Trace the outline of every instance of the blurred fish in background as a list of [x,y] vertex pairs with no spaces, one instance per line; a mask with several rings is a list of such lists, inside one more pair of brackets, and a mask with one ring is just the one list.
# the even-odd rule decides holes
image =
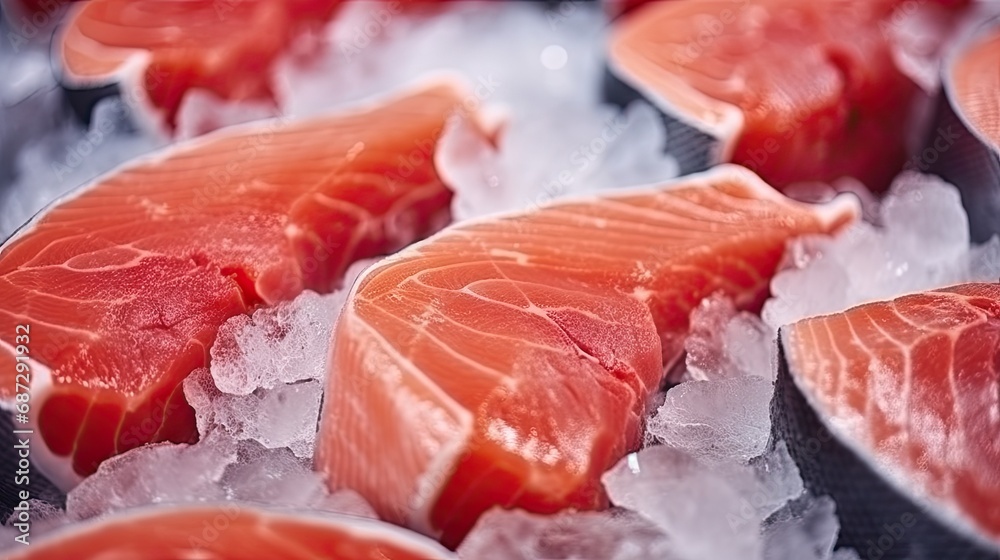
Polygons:
[[65,10],[67,2],[53,0],[51,10],[38,10],[40,2],[25,0],[1,0],[0,5],[0,75],[5,78],[0,82],[0,189],[5,189],[14,178],[16,158],[24,147],[52,130],[68,116],[61,105],[61,95],[49,63],[48,48],[55,23]]

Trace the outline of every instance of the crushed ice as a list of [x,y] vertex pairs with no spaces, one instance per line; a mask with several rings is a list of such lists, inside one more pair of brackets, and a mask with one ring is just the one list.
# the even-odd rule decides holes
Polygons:
[[[331,295],[323,296],[308,291],[298,296],[294,304],[258,309],[252,316],[240,315],[229,320],[219,329],[215,343],[211,350],[213,379],[219,390],[232,395],[247,395],[258,389],[272,389],[277,385],[322,378],[325,372],[328,341],[318,338],[315,333],[331,332],[336,316],[330,309],[339,309],[346,299],[346,290],[341,290]],[[361,270],[369,266],[370,260],[351,266],[343,284],[350,287]]]
[[[781,441],[770,447],[768,406],[774,375],[772,355],[776,327],[806,315],[836,311],[861,302],[966,280],[996,280],[1000,275],[1000,241],[970,250],[965,218],[955,189],[934,179],[911,174],[900,178],[883,206],[865,205],[876,224],[857,224],[838,239],[806,239],[791,248],[791,268],[776,277],[761,321],[713,297],[694,313],[683,382],[669,390],[649,419],[648,446],[618,463],[602,478],[615,508],[606,512],[568,512],[548,517],[498,509],[485,514],[458,552],[467,559],[585,558],[694,560],[732,557],[777,560],[851,560],[857,553],[833,549],[838,529],[834,503],[826,497],[808,495]],[[326,55],[308,63],[290,62],[280,70],[284,111],[295,116],[314,114],[411,80],[428,69],[450,68],[464,75],[476,89],[469,105],[489,109],[505,119],[497,146],[482,144],[460,127],[447,133],[439,156],[444,175],[456,184],[455,215],[461,218],[542,204],[560,196],[667,179],[677,172],[673,160],[658,152],[664,130],[647,105],[634,105],[623,113],[601,106],[597,97],[604,21],[596,8],[576,1],[544,11],[536,6],[465,5],[434,19],[394,14],[374,37],[358,33],[383,5],[361,2],[347,6],[346,13],[329,31]],[[330,495],[310,466],[330,331],[345,296],[305,294],[290,303],[231,321],[221,330],[211,369],[199,371],[185,383],[185,394],[195,410],[202,442],[192,445],[155,445],[136,449],[110,460],[68,496],[66,516],[77,519],[152,502],[240,499],[375,516],[370,506],[350,491]],[[0,194],[0,237],[4,237],[55,198],[125,160],[163,145],[163,141],[138,135],[128,126],[128,105],[104,102],[90,129],[60,121],[31,137],[17,161],[18,180]],[[181,112],[182,131],[256,118],[270,111],[265,107],[220,110],[211,99],[191,97]],[[52,104],[37,55],[18,71],[38,87],[40,108]],[[544,56],[554,45],[562,49],[559,65]],[[498,32],[512,37],[501,44],[486,39]],[[60,512],[37,505],[56,521]],[[4,100],[24,93],[5,89]]]
[[353,263],[346,273],[342,289],[326,295],[305,292],[292,301],[256,311],[252,317],[234,316],[220,330],[223,346],[213,347],[211,368],[198,370],[184,381],[185,396],[195,411],[200,441],[194,444],[156,444],[135,449],[103,462],[97,471],[68,494],[66,515],[71,519],[86,519],[108,512],[147,504],[198,501],[240,500],[374,517],[373,509],[357,494],[347,491],[330,494],[320,475],[312,470],[311,465],[326,373],[326,361],[334,325],[355,278],[373,261]]
[[762,377],[749,376],[707,381],[693,381],[682,383],[667,392],[664,402],[649,420],[647,427],[647,437],[685,451],[701,461],[709,464],[735,460],[746,461],[763,453],[769,435],[770,423],[767,412],[773,389],[773,381]]
[[475,530],[464,540],[457,552],[462,559],[484,559],[525,560],[548,559],[587,560],[597,558],[611,560],[650,559],[679,560],[673,553],[671,545],[651,521],[629,511],[621,511],[610,514],[601,512],[564,512],[549,516],[514,510],[493,509],[481,517]]
[[705,299],[692,311],[689,335],[685,342],[686,362],[686,377],[693,380],[712,380],[732,376],[759,375],[773,379],[772,351],[769,345],[773,333],[756,315],[746,312],[737,312],[732,302],[726,298],[716,295]]
[[766,303],[762,315],[767,324],[776,328],[804,317],[840,311],[865,302],[886,299],[902,294],[973,281],[997,281],[1000,276],[1000,240],[995,238],[980,246],[970,247],[967,216],[961,204],[957,189],[935,177],[906,171],[895,181],[881,207],[878,226],[867,223],[857,223],[836,239],[813,237],[796,241],[790,249],[792,267],[778,274],[771,283],[772,299]]
[[[637,102],[626,113],[601,103],[600,92],[604,61],[602,52],[607,24],[598,6],[575,1],[545,9],[534,3],[456,3],[434,18],[380,13],[386,6],[361,2],[348,4],[327,35],[335,52],[312,65],[288,64],[282,69],[286,109],[297,116],[323,111],[331,104],[354,100],[410,83],[429,72],[451,72],[465,79],[472,89],[470,98],[463,101],[465,108],[482,110],[503,123],[496,148],[466,130],[450,130],[443,139],[437,163],[457,194],[452,207],[457,220],[502,211],[530,208],[559,197],[633,185],[661,182],[677,175],[675,159],[662,153],[665,130],[651,107]],[[379,17],[390,19],[372,36],[361,31],[376,29],[369,23]],[[559,52],[561,64],[546,64],[550,52]],[[500,34],[506,38],[501,43],[492,39]]]
[[[496,510],[483,518],[460,550],[470,558],[586,558],[580,547],[585,543],[615,559],[666,558],[672,560],[713,560],[719,558],[757,558],[765,560],[852,560],[860,557],[855,550],[834,548],[839,530],[835,504],[829,497],[809,495],[783,442],[771,442],[769,407],[775,375],[774,351],[778,326],[805,316],[838,311],[864,302],[965,281],[996,281],[1000,276],[1000,240],[970,247],[966,217],[956,189],[933,177],[909,173],[901,175],[881,205],[866,205],[875,223],[858,223],[836,238],[806,238],[789,247],[788,266],[772,283],[773,296],[765,305],[763,319],[736,311],[727,299],[716,297],[705,300],[692,314],[683,381],[669,390],[648,418],[646,448],[625,458],[604,475],[603,482],[615,509],[602,513],[566,513],[551,517]],[[606,527],[604,538],[590,544],[597,527]]]

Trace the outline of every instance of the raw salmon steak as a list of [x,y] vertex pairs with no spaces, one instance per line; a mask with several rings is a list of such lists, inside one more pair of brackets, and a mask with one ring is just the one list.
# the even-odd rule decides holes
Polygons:
[[[271,71],[276,58],[288,50],[292,43],[303,31],[321,26],[329,19],[340,2],[336,0],[90,0],[73,11],[58,37],[54,51],[61,73],[61,81],[69,90],[115,89],[129,101],[144,109],[140,115],[151,121],[140,123],[154,128],[170,130],[175,127],[177,112],[186,93],[194,87],[207,90],[226,100],[274,100]],[[94,100],[103,93],[73,97],[85,119]]]
[[68,527],[38,540],[32,538],[27,548],[18,544],[8,560],[183,560],[236,560],[259,559],[303,560],[327,559],[348,560],[452,560],[457,557],[437,543],[413,532],[376,520],[340,515],[296,514],[287,511],[266,509],[241,503],[181,506],[162,506],[129,511],[96,521]]
[[436,143],[448,120],[461,114],[465,95],[459,86],[442,80],[344,113],[296,122],[278,120],[227,129],[118,169],[48,209],[1,248],[0,270],[0,397],[13,407],[16,359],[30,358],[30,417],[45,446],[32,445],[32,458],[65,489],[110,456],[152,441],[190,442],[196,438],[195,415],[182,396],[181,381],[193,370],[205,366],[218,328],[228,318],[293,297],[306,289],[324,293],[338,286],[342,273],[353,261],[393,251],[447,224],[451,195],[432,165]]
[[771,414],[777,437],[786,440],[807,484],[815,495],[830,494],[836,501],[841,524],[840,542],[874,558],[951,558],[996,560],[1000,553],[1000,284],[966,284],[864,305],[837,314],[807,319],[781,329],[780,341],[783,358]]
[[858,216],[852,197],[822,208],[789,201],[742,167],[724,166],[671,184],[552,205],[539,210],[462,223],[380,262],[356,282],[336,329],[315,465],[334,488],[352,488],[371,502],[382,517],[439,538],[450,547],[456,546],[482,513],[494,505],[546,513],[568,508],[595,509],[606,504],[598,477],[641,441],[642,420],[648,395],[657,390],[665,372],[681,355],[690,311],[706,296],[721,291],[743,308],[759,306],[789,240],[799,235],[829,233]]
[[973,241],[983,242],[1000,232],[1000,63],[1000,22],[995,21],[971,36],[959,46],[947,61],[943,74],[943,91],[938,104],[936,125],[928,135],[925,147],[914,159],[920,169],[940,176],[959,188],[969,219],[970,231]]
[[667,150],[677,156],[683,172],[697,171],[720,161],[732,161],[755,171],[779,190],[794,182],[831,181],[847,175],[858,179],[874,190],[886,189],[906,157],[905,139],[917,86],[895,66],[889,42],[880,27],[891,7],[885,2],[802,2],[798,0],[708,0],[647,3],[624,17],[612,31],[609,48],[607,97],[621,104],[642,97],[661,110],[668,129]]

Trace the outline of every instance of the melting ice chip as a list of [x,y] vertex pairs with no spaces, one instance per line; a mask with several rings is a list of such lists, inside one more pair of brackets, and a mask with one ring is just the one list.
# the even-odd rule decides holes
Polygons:
[[220,434],[205,439],[197,444],[156,444],[140,447],[110,458],[101,464],[96,473],[87,478],[69,493],[67,499],[67,514],[72,519],[87,519],[108,512],[152,503],[223,499],[226,493],[217,485],[227,465],[236,460],[236,442]]
[[306,380],[321,380],[325,377],[327,357],[332,330],[352,286],[361,272],[377,260],[369,259],[353,263],[345,273],[342,288],[324,296],[310,291],[303,292],[292,301],[257,310],[252,317],[242,315],[232,318],[221,327],[211,351],[212,359],[211,372],[216,385],[222,392],[234,395],[248,395],[259,389],[271,389],[283,384]]
[[844,550],[833,553],[839,530],[839,523],[835,515],[835,503],[828,497],[815,498],[807,495],[789,504],[770,519],[764,530],[765,549],[764,560],[845,560],[858,557],[853,551]]
[[632,469],[629,461],[620,463],[601,478],[613,504],[635,511],[650,521],[669,538],[678,557],[686,559],[719,558],[757,558],[762,547],[758,536],[759,525],[754,522],[744,522],[738,517],[742,504],[742,496],[723,475],[706,468],[685,452],[660,445],[641,450],[636,457],[641,469],[637,472]]
[[773,393],[773,381],[762,377],[751,376],[728,378],[711,381],[693,381],[682,383],[669,390],[663,404],[648,422],[647,430],[649,435],[670,446],[688,453],[699,460],[711,464],[726,462],[742,463],[762,453],[768,441],[770,430],[769,404]]
[[772,348],[777,333],[754,315],[746,312],[738,312],[730,299],[720,296],[713,296],[702,301],[696,309],[692,311],[690,321],[690,333],[685,342],[687,378],[698,380],[708,380],[732,377],[757,376],[774,379],[775,371],[771,361]]
[[627,456],[627,464],[629,468],[633,474],[639,474],[641,471],[639,464],[638,457],[637,453],[632,453]]
[[219,483],[230,499],[255,502],[349,514],[363,517],[378,518],[371,506],[355,492],[346,490],[330,494],[321,476],[311,469],[311,462],[297,457],[287,449],[268,449],[252,441],[240,442],[236,461],[228,465]]

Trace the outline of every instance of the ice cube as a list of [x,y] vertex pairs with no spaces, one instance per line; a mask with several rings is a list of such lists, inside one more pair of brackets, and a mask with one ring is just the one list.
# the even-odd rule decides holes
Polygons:
[[797,466],[787,450],[787,444],[783,441],[779,441],[771,450],[759,457],[754,458],[751,463],[755,473],[758,486],[754,491],[756,498],[753,503],[762,518],[767,518],[791,501],[801,496],[804,491],[804,484]]
[[634,102],[627,107],[623,114],[613,120],[608,119],[602,132],[608,131],[613,134],[613,141],[609,141],[607,150],[594,165],[591,174],[583,177],[581,191],[605,191],[635,185],[654,185],[678,176],[679,167],[674,156],[664,154],[662,147],[666,141],[666,132],[656,111],[652,106],[642,102]]
[[839,530],[839,523],[835,515],[835,503],[830,497],[815,498],[807,495],[790,503],[771,518],[764,530],[765,551],[764,556],[765,560],[829,560],[833,558],[849,558],[850,552],[842,552],[835,556],[833,551]]
[[320,295],[307,291],[291,302],[257,310],[252,316],[239,315],[229,320],[219,329],[216,341],[211,350],[211,371],[217,388],[223,392],[234,395],[247,395],[260,388],[270,389],[280,384],[310,379],[321,379],[325,373],[330,334],[342,303],[341,298]]
[[[295,114],[310,114],[330,105],[411,82],[414,78],[446,68],[473,86],[470,95],[461,103],[465,112],[482,111],[506,116],[493,147],[459,126],[446,132],[437,155],[438,168],[456,193],[453,212],[458,220],[489,213],[530,208],[557,198],[602,189],[659,182],[677,175],[675,160],[662,151],[666,131],[650,106],[640,103],[623,112],[603,104],[596,89],[578,87],[582,83],[598,83],[604,73],[602,47],[607,29],[605,17],[593,7],[577,3],[572,9],[549,13],[521,4],[454,5],[431,20],[420,20],[397,13],[385,28],[372,22],[372,6],[346,5],[328,32],[329,47],[322,58],[308,68],[287,64],[279,68],[288,109]],[[542,52],[565,52],[565,64],[546,66],[542,61]],[[373,37],[357,37],[358,30],[367,25],[380,31]],[[489,39],[500,32],[507,40],[500,42]]]
[[688,560],[712,560],[722,558],[755,558],[759,556],[762,544],[759,535],[759,521],[752,510],[746,516],[741,511],[747,509],[746,499],[731,483],[732,475],[723,475],[701,464],[688,453],[661,444],[629,455],[603,476],[602,480],[613,504],[635,511],[655,524],[671,540],[676,557]]
[[467,121],[460,121],[453,124],[446,132],[440,142],[437,159],[442,177],[457,193],[452,202],[452,212],[457,220],[475,217],[489,212],[509,210],[518,203],[508,204],[504,200],[510,198],[510,194],[500,188],[502,169],[502,163],[497,149],[488,142],[476,129],[476,125]]
[[210,372],[207,368],[199,368],[191,373],[183,382],[182,387],[186,401],[195,411],[196,424],[199,434],[204,437],[216,423],[213,403],[223,394],[216,388]]
[[330,494],[321,476],[312,470],[310,461],[296,456],[289,448],[269,449],[252,439],[237,441],[221,430],[214,429],[197,444],[155,444],[134,449],[105,461],[94,474],[69,493],[67,500],[67,517],[72,520],[86,519],[109,512],[155,503],[176,503],[231,500],[252,502],[376,518],[375,511],[359,495],[348,490]]
[[253,438],[269,448],[288,447],[297,457],[312,458],[323,391],[322,382],[310,381],[288,385],[265,391],[255,414],[251,417],[255,427]]
[[882,208],[885,228],[891,232],[892,249],[909,258],[920,260],[927,265],[937,265],[951,263],[968,250],[970,241],[968,227],[968,220],[957,189],[938,178],[913,172],[904,172],[893,183],[890,196],[886,198]]
[[312,470],[309,462],[297,457],[287,448],[269,449],[253,441],[240,442],[237,461],[228,466],[220,482],[230,499],[309,508],[316,508],[327,499],[328,493],[320,475]]
[[776,368],[772,358],[776,355],[775,348],[777,334],[776,330],[766,325],[758,316],[745,312],[740,312],[725,326],[724,337],[724,349],[734,369],[742,375],[753,375],[773,380],[776,376]]
[[[549,13],[529,5],[455,4],[430,19],[414,13],[385,13],[386,6],[365,2],[345,4],[326,32],[326,50],[308,64],[297,64],[290,59],[277,70],[285,108],[293,114],[310,114],[326,110],[329,106],[387,90],[443,68],[464,76],[477,88],[464,104],[469,108],[496,101],[516,112],[543,105],[556,110],[561,105],[585,103],[589,113],[599,107],[600,98],[595,88],[580,87],[580,83],[598,83],[603,69],[601,56],[606,20],[596,7],[580,4],[565,12]],[[558,69],[547,68],[541,61],[541,52],[553,45],[564,49],[567,63]],[[502,35],[505,41],[493,40]]]
[[647,520],[630,512],[564,512],[551,515],[532,514],[521,510],[506,510],[495,508],[482,516],[458,550],[460,558],[471,560],[538,560],[547,559],[586,560],[598,558],[606,560],[636,560],[653,558],[665,560],[680,559],[673,554],[671,544],[655,526]]
[[734,373],[728,362],[722,334],[728,324],[736,315],[735,307],[728,298],[721,296],[712,296],[702,301],[691,313],[690,320],[689,334],[685,342],[687,377],[694,380],[718,379],[728,377]]
[[252,439],[271,449],[287,447],[299,458],[312,457],[319,411],[326,374],[326,363],[333,326],[356,278],[373,260],[357,262],[348,268],[341,288],[325,296],[306,291],[291,302],[256,311],[252,317],[236,316],[221,328],[212,352],[210,375],[197,370],[184,383],[185,394],[195,410],[199,433],[206,434],[216,425],[238,440]]
[[212,422],[236,440],[254,440],[271,449],[288,447],[299,457],[312,458],[323,390],[322,383],[313,379],[299,383],[284,384],[271,389],[259,389],[252,394],[244,396],[221,394],[212,402]]
[[770,429],[769,403],[773,392],[773,382],[766,378],[750,376],[727,378],[711,381],[693,381],[682,383],[669,390],[663,403],[648,422],[647,432],[662,442],[690,454],[700,460],[710,464],[724,462],[745,462],[763,452],[768,440]]
[[791,253],[792,268],[778,273],[771,283],[772,298],[766,302],[762,315],[767,324],[776,328],[805,317],[841,311],[857,304],[973,280],[996,281],[1000,274],[1000,242],[992,242],[978,248],[970,248],[967,218],[956,189],[935,177],[906,172],[897,178],[881,206],[880,228],[864,223],[855,224],[834,238],[807,238],[794,243]]
[[[815,255],[801,260],[803,268],[785,270],[777,274],[771,281],[772,298],[765,303],[761,316],[768,325],[775,329],[805,317],[841,310],[848,299],[847,291],[851,285],[845,267],[833,256],[817,251]],[[801,248],[806,244],[806,239],[793,242],[793,251],[798,250],[808,254],[812,252]],[[859,228],[853,228],[843,236],[858,232]]]
[[196,444],[154,444],[136,448],[107,460],[100,465],[97,471],[67,494],[67,515],[74,520],[86,519],[108,512],[153,503],[175,503],[204,500],[218,500],[226,497],[218,484],[227,466],[236,461],[237,443],[221,433],[215,433]]
[[649,118],[652,108],[637,103],[621,114],[605,107],[597,111],[587,107],[563,106],[536,112],[527,110],[522,117],[513,119],[505,129],[498,149],[476,138],[467,125],[457,127],[447,133],[442,141],[440,159],[442,172],[456,190],[454,212],[457,219],[467,219],[491,213],[534,208],[564,197],[640,184],[659,183],[677,175],[676,162],[661,152],[664,133],[659,119]]
[[772,341],[777,337],[774,329],[768,327],[757,317],[749,313],[736,311],[735,307],[729,299],[719,294],[705,299],[691,314],[689,334],[685,342],[686,358],[686,379],[705,380],[752,375],[774,378],[771,360]]

